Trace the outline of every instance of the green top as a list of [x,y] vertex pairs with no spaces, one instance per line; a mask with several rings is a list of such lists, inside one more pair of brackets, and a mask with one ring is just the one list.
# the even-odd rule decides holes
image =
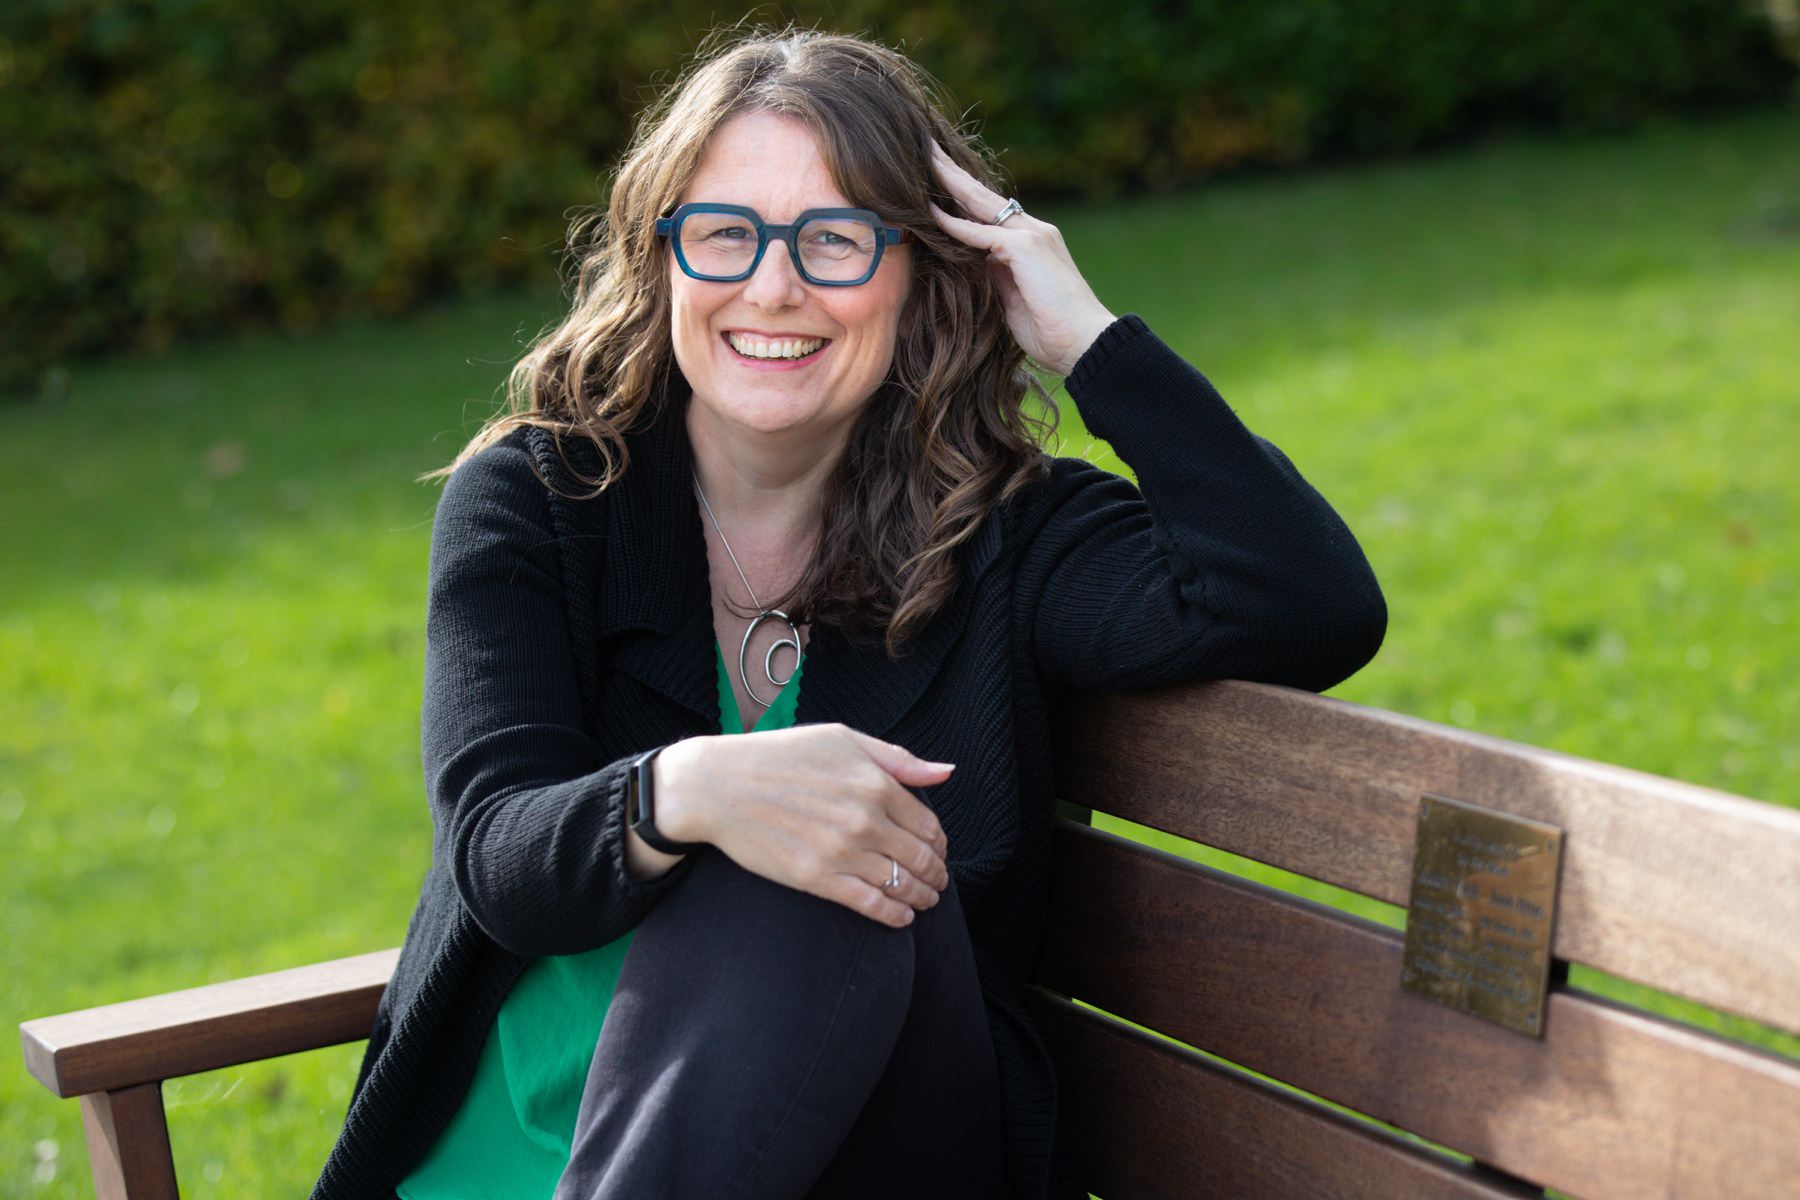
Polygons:
[[[488,1035],[471,1084],[461,1106],[432,1149],[396,1190],[403,1200],[449,1200],[454,1197],[481,1197],[485,1200],[550,1197],[568,1161],[576,1117],[595,1046],[632,936],[631,932],[587,953],[539,958],[528,965],[506,998]],[[793,726],[802,670],[798,667],[755,728],[760,731]],[[745,732],[723,655],[715,642],[722,734]]]

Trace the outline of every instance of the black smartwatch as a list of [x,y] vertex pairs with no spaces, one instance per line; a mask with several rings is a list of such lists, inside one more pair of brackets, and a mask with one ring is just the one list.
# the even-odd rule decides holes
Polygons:
[[665,854],[682,855],[701,849],[705,844],[673,841],[665,837],[658,831],[654,822],[653,763],[655,758],[665,747],[656,747],[635,757],[628,766],[625,801],[627,823],[647,845]]

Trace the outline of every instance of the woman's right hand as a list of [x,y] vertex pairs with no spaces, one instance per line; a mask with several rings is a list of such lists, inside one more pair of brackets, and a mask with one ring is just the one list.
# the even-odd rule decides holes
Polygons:
[[[896,928],[911,922],[915,910],[932,907],[948,883],[946,839],[936,815],[908,789],[943,783],[954,764],[928,762],[901,748],[837,723],[759,732],[684,739],[658,754],[653,766],[658,828],[669,839],[711,843],[742,867],[774,881],[832,901]],[[889,890],[890,857],[899,865],[900,884]]]

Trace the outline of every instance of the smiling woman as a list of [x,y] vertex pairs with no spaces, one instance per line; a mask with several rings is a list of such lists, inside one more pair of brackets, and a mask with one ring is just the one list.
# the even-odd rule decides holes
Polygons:
[[[1386,608],[1354,537],[1279,451],[1246,429],[1207,381],[1132,315],[1117,319],[1092,292],[1056,229],[1009,200],[926,76],[901,55],[860,38],[790,32],[753,36],[709,50],[645,116],[599,227],[578,226],[576,303],[512,374],[512,404],[453,463],[433,531],[423,729],[435,855],[319,1196],[753,1197],[1085,1195],[1059,1127],[1054,1070],[1020,993],[1046,919],[1053,804],[1048,712],[1063,691],[1228,676],[1323,689],[1357,670],[1381,643]],[[1135,468],[1143,487],[1041,448],[1027,402],[1050,402],[1025,358],[1064,376],[1089,426]]]

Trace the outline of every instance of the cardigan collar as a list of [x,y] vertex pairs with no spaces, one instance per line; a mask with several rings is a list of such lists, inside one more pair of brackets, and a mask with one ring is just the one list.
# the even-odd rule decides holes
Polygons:
[[[684,422],[688,390],[677,374],[678,387],[667,390],[649,420],[626,436],[629,464],[619,480],[595,500],[559,504],[558,533],[580,545],[604,541],[604,557],[581,555],[573,557],[601,575],[593,612],[572,611],[576,623],[589,623],[596,644],[595,667],[621,671],[687,709],[695,719],[693,733],[717,733],[721,730],[711,592],[702,519],[692,486],[692,453]],[[816,623],[810,631],[795,723],[840,722],[876,737],[885,737],[920,699],[961,636],[969,614],[974,582],[999,555],[999,521],[991,515],[958,552],[963,576],[951,598],[897,659],[889,660],[880,638],[853,638],[840,629]],[[598,454],[586,438],[564,438],[567,459],[586,474],[598,471]],[[560,469],[548,437],[536,449],[541,468]]]

